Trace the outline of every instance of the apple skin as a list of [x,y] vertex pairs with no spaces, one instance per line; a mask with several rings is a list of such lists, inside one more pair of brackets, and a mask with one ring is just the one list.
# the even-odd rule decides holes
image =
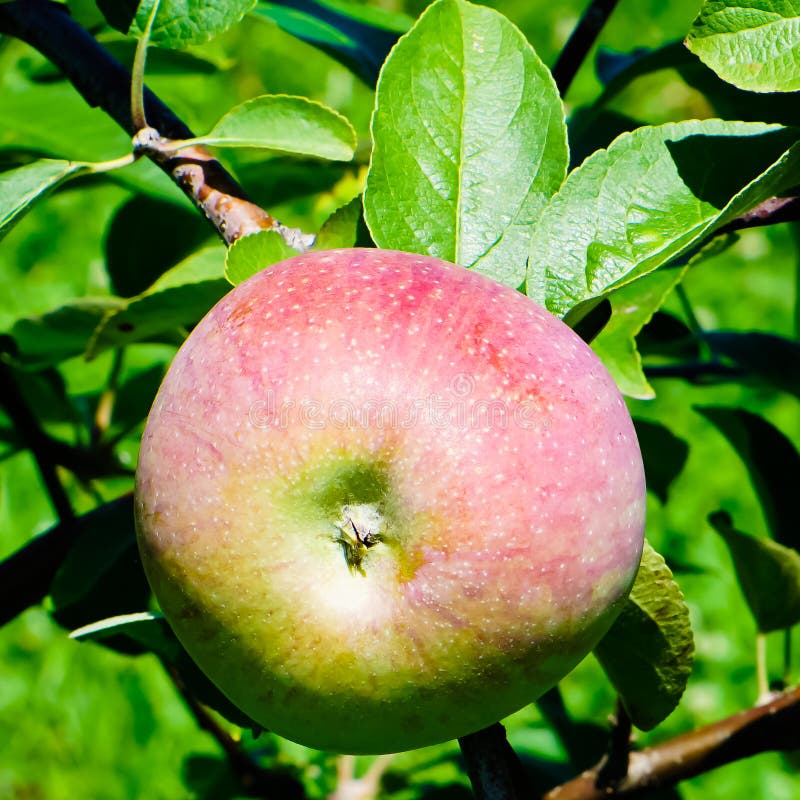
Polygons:
[[174,632],[201,668],[236,705],[269,730],[316,749],[352,753],[382,753],[412,749],[473,733],[530,703],[561,679],[594,647],[613,621],[633,582],[643,547],[645,496],[643,466],[632,422],[614,382],[593,352],[561,321],[513,289],[438,259],[390,251],[346,249],[299,255],[252,276],[219,302],[189,336],[165,377],[146,425],[137,472],[136,511],[139,543],[147,576]]

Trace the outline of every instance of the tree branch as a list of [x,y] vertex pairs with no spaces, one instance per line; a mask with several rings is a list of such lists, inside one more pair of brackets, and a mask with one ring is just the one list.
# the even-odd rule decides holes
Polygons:
[[714,233],[715,236],[721,235],[746,229],[800,220],[800,197],[790,196],[792,197],[774,197],[766,200],[754,208],[740,215]]
[[3,388],[0,394],[0,403],[27,447],[31,450],[53,506],[60,521],[65,523],[75,517],[70,501],[57,473],[54,462],[49,459],[46,454],[47,437],[29,408],[17,386],[13,371],[9,365],[0,360],[0,384]]
[[222,727],[208,710],[197,700],[187,688],[179,672],[173,667],[164,665],[166,670],[200,728],[209,733],[217,742],[225,754],[231,769],[240,781],[248,796],[260,798],[281,798],[281,800],[304,800],[305,794],[301,783],[288,774],[265,769],[258,765],[244,749],[239,741],[235,739]]
[[115,500],[100,506],[87,514],[61,522],[34,538],[0,563],[0,626],[10,621],[30,606],[40,602],[49,592],[52,581],[78,536],[86,527],[107,516],[113,516],[123,506],[129,506],[129,514],[133,514],[133,494],[127,494]]
[[769,703],[746,710],[713,724],[688,733],[642,751],[631,753],[627,775],[612,787],[602,786],[598,779],[603,765],[598,765],[572,780],[551,790],[544,796],[544,800],[603,800],[610,797],[632,797],[643,792],[676,785],[680,782],[729,763],[768,751],[789,751],[800,748],[800,687],[796,687],[777,696]]
[[553,68],[552,73],[561,96],[565,97],[574,78],[595,42],[604,26],[617,4],[619,0],[592,0],[571,34],[560,54]]
[[618,699],[610,737],[608,752],[605,758],[599,765],[596,784],[601,788],[616,787],[628,774],[630,763],[632,727],[632,721],[620,699]]
[[42,454],[53,464],[64,468],[72,472],[80,481],[88,481],[100,478],[127,476],[133,477],[134,473],[132,469],[122,465],[109,445],[103,443],[88,447],[70,444],[42,432],[40,446]]
[[501,724],[497,723],[482,730],[458,739],[466,765],[467,773],[477,800],[519,800],[529,794],[522,767],[516,754],[506,739],[505,730]]
[[[132,137],[137,134],[129,105],[130,73],[66,13],[66,7],[51,0],[15,0],[0,4],[0,31],[27,42],[60,69],[89,104],[105,111]],[[190,147],[181,151],[180,155],[168,155],[149,150],[145,153],[174,181],[211,223],[227,245],[246,235],[263,230],[275,230],[283,236],[289,245],[299,250],[306,249],[313,243],[313,237],[283,225],[249,200],[237,182],[204,147]],[[161,136],[171,139],[193,138],[194,134],[151,90],[145,90],[145,109],[149,123]]]
[[746,373],[740,368],[713,361],[693,361],[674,364],[644,366],[644,373],[647,378],[680,378],[693,383],[702,384],[714,378],[718,381],[733,380],[741,380]]

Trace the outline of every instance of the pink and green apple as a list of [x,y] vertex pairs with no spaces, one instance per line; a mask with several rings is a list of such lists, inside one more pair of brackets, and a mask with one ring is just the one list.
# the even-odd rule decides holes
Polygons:
[[271,267],[234,288],[198,325],[174,360],[154,403],[144,435],[137,474],[136,507],[139,540],[146,572],[170,625],[200,667],[234,703],[267,729],[314,748],[348,753],[379,753],[411,749],[468,734],[502,718],[535,699],[564,676],[593,648],[613,621],[635,577],[643,542],[645,494],[642,462],[630,416],[612,380],[593,352],[562,322],[518,292],[475,273],[436,259],[389,251],[351,249],[301,255]]

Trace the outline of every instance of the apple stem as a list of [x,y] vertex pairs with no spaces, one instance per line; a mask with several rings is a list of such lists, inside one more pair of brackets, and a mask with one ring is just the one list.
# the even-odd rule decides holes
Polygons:
[[365,575],[363,562],[368,550],[381,541],[381,532],[384,520],[383,516],[378,507],[372,504],[342,505],[341,516],[337,522],[336,526],[338,533],[334,540],[342,546],[343,552],[350,571]]
[[477,800],[517,800],[531,795],[521,762],[507,740],[504,727],[498,722],[484,729],[460,738],[459,743],[465,762],[468,775]]
[[619,697],[613,719],[608,751],[597,774],[597,787],[613,790],[627,775],[629,768],[631,747],[632,721]]

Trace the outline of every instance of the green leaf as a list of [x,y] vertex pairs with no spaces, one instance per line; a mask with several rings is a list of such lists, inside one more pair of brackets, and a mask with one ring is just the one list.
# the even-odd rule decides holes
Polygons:
[[597,106],[591,107],[583,106],[576,109],[570,116],[568,124],[568,136],[571,170],[583,163],[586,158],[598,150],[609,147],[611,143],[621,135],[642,127],[643,123],[618,111]]
[[686,267],[656,271],[615,291],[608,296],[612,307],[612,316],[608,323],[592,342],[592,347],[608,369],[622,393],[638,399],[652,399],[656,395],[643,373],[641,357],[636,346],[635,337],[650,319],[685,273]]
[[[541,714],[549,734],[555,734],[562,745],[568,760],[567,763],[559,763],[559,774],[552,773],[545,765],[542,751],[536,746],[525,748],[528,752],[527,756],[535,766],[529,772],[526,765],[526,772],[533,780],[533,784],[526,784],[535,797],[544,796],[555,781],[564,782],[576,771],[597,763],[608,748],[608,727],[594,722],[573,719],[565,704],[561,688],[557,685],[535,701],[535,706]],[[537,759],[533,760],[532,751],[537,753]],[[659,798],[659,800],[673,800],[670,798]],[[528,731],[532,733],[533,729],[526,726]]]
[[347,161],[352,159],[356,144],[356,134],[351,124],[344,116],[322,104],[305,98],[286,95],[261,95],[237,106],[220,119],[208,134],[187,141],[193,144],[232,147],[265,148],[290,153],[333,160]]
[[[237,55],[238,67],[232,71],[231,78],[247,69],[258,78],[259,86],[251,92],[294,95],[311,98],[333,107],[345,115],[353,124],[361,140],[367,143],[370,118],[374,101],[374,87],[367,85],[344,66],[319,49],[286,33],[271,21],[258,23],[259,14],[252,14],[252,21],[240,28],[241,46],[245,50]],[[222,108],[223,113],[235,102],[239,102],[238,98]],[[205,131],[203,127],[197,127],[197,131]],[[226,52],[233,53],[228,45]],[[210,115],[209,120],[218,118]]]
[[723,79],[743,89],[758,92],[790,92],[800,89],[800,6],[793,0],[706,0],[686,39],[687,47]]
[[[185,76],[213,75],[231,66],[222,56],[216,59],[212,56],[206,57],[198,51],[192,52],[152,48],[147,52],[146,69],[147,76],[152,79],[156,76],[169,76],[174,78]],[[103,46],[111,55],[124,64],[133,64],[137,42],[131,39],[121,39],[117,41],[104,41]]]
[[0,462],[4,462],[18,453],[25,449],[25,445],[15,428],[12,425],[0,424]]
[[[255,5],[256,0],[160,0],[150,37],[150,45],[176,49],[205,43],[237,22]],[[155,0],[98,0],[98,4],[109,23],[118,30],[133,36],[141,36],[145,28]]]
[[656,422],[640,419],[633,419],[644,463],[647,489],[655,494],[663,503],[667,503],[669,487],[682,470],[688,458],[689,446],[684,440],[676,436],[666,427]]
[[225,265],[225,276],[231,284],[236,285],[264,269],[288,258],[298,255],[297,251],[290,247],[276,231],[264,231],[259,233],[250,235],[237,240],[227,251]]
[[609,322],[612,314],[612,307],[607,297],[596,301],[592,301],[578,306],[565,318],[564,322],[576,332],[587,344],[591,344]]
[[[581,135],[589,136],[598,116],[611,100],[637,79],[661,70],[674,69],[688,86],[702,93],[714,111],[713,116],[731,120],[750,120],[795,125],[800,124],[800,108],[789,98],[780,93],[756,93],[740,89],[726,82],[688,50],[682,41],[674,41],[654,50],[639,47],[627,53],[616,53],[600,47],[597,58],[597,71],[602,80],[607,83],[602,94],[587,110],[579,127]],[[572,151],[573,132],[575,113],[570,119],[570,146]]]
[[[681,42],[675,41],[654,50],[643,47],[638,47],[629,52],[619,53],[600,46],[595,61],[595,70],[604,88],[601,94],[589,105],[578,107],[570,115],[568,124],[569,134],[570,162],[572,167],[578,166],[588,156],[596,150],[607,147],[621,133],[633,130],[643,125],[617,109],[609,109],[609,103],[633,82],[642,77],[668,68],[680,68],[684,63],[697,64],[697,60],[686,49]],[[733,115],[732,120],[741,118]]]
[[563,180],[568,159],[562,104],[551,75],[517,28],[496,11],[459,0],[438,0],[425,11],[412,30],[398,41],[380,75],[372,127],[374,147],[364,199],[365,217],[373,238],[380,247],[432,255],[478,270],[517,288],[524,278],[528,238],[545,204]]
[[[8,80],[3,87],[3,99],[0,105],[0,128],[3,132],[0,142],[1,149],[14,149],[76,161],[97,161],[117,157],[130,149],[130,137],[107,115],[99,109],[90,107],[67,81],[59,81],[42,84],[15,79],[13,90]],[[41,120],[42,109],[47,109],[48,119],[58,120],[58,125],[42,125]]]
[[[204,58],[197,54],[184,51],[151,48],[147,55],[147,75],[150,80],[158,76],[185,77],[202,74],[211,75],[228,66],[222,58],[214,61]],[[34,62],[25,72],[27,77],[35,84],[39,85],[63,79],[64,75],[56,65],[48,61],[38,63]],[[104,40],[103,46],[107,53],[123,64],[133,64],[137,43],[135,39],[120,39],[116,41]],[[105,23],[101,21],[97,26],[86,25],[82,27],[96,28]],[[92,7],[97,8],[94,0],[88,0]]]
[[85,518],[85,523],[55,577],[51,587],[51,594],[55,605],[59,607],[71,605],[92,589],[104,572],[124,553],[136,544],[133,516],[133,497],[129,495],[119,500],[102,506],[96,513]]
[[688,253],[713,232],[738,215],[793,185],[800,177],[800,146],[795,145],[798,131],[764,124],[705,120],[645,127],[620,136],[605,150],[597,151],[572,172],[548,205],[531,240],[527,294],[561,316],[578,303],[601,295]]
[[344,162],[316,161],[310,164],[308,160],[288,155],[271,155],[265,158],[260,158],[261,154],[251,152],[247,162],[246,170],[241,171],[240,183],[247,195],[257,198],[261,207],[270,208],[295,201],[300,197],[334,192],[337,184],[350,173],[351,167]]
[[50,591],[54,607],[54,616],[61,625],[73,628],[103,616],[113,616],[131,612],[146,606],[150,592],[139,557],[135,534],[132,496],[128,495],[98,509],[94,514],[87,516],[77,537],[55,576]]
[[[132,518],[132,497],[128,495],[104,504],[81,516],[60,522],[45,532],[33,537],[0,563],[0,625],[5,624],[31,605],[38,604],[52,589],[52,583],[65,559],[69,558],[73,545],[83,537],[84,532],[98,529],[106,531],[120,520],[123,507],[127,506],[129,525]],[[31,487],[33,493],[29,494],[28,501],[40,493],[39,484]],[[7,484],[4,488],[4,497],[9,494]],[[76,587],[75,597],[80,593],[80,588]],[[48,510],[36,513],[50,514]]]
[[599,78],[605,89],[597,102],[606,103],[638,78],[665,69],[674,69],[690,63],[697,63],[680,41],[674,41],[657,48],[638,47],[629,52],[618,52],[605,47],[599,47],[596,57],[596,71]]
[[646,542],[641,564],[631,593],[620,615],[594,651],[597,658],[619,695],[634,724],[642,730],[651,730],[673,711],[684,691],[691,671],[694,655],[694,645],[688,610],[682,593],[662,557]]
[[214,235],[205,219],[194,209],[185,208],[161,199],[136,194],[116,211],[107,230],[104,243],[106,267],[115,294],[125,297],[138,295],[152,285],[160,276],[196,251]]
[[763,510],[772,537],[784,545],[800,550],[800,508],[797,503],[798,481],[800,474],[800,455],[793,444],[784,434],[763,418],[743,409],[714,406],[694,406],[695,410],[707,419],[726,437],[746,466]]
[[144,611],[117,615],[84,625],[69,634],[72,639],[105,642],[112,638],[127,639],[134,646],[132,650],[118,642],[114,649],[120,649],[126,652],[154,652],[169,663],[174,663],[180,655],[181,646],[177,640],[160,612],[148,612]]
[[104,23],[104,19],[97,6],[96,0],[67,0],[67,5],[71,17],[84,28],[91,29],[96,28]]
[[321,228],[316,241],[315,249],[323,250],[354,247],[358,238],[358,228],[362,218],[363,209],[361,197],[359,196],[336,210],[325,222]]
[[688,86],[702,93],[713,109],[713,116],[726,119],[762,121],[796,126],[800,125],[800,107],[783,93],[757,93],[739,88],[725,81],[684,47],[684,51],[691,57],[691,62],[682,64],[677,67],[680,76]]
[[769,384],[778,389],[800,397],[800,343],[780,336],[759,332],[712,331],[703,334],[703,338],[715,354],[725,357],[754,377]]
[[223,276],[223,260],[226,252],[220,244],[197,252],[164,274],[146,291],[126,302],[122,301],[97,324],[93,337],[86,347],[86,358],[91,359],[107,349],[119,347],[139,341],[156,339],[199,321],[231,288]]
[[730,551],[740,586],[760,632],[766,633],[791,627],[800,621],[800,553],[768,539],[749,536],[735,529],[730,515],[722,510],[709,515],[709,523],[723,538]]
[[37,371],[24,369],[15,370],[14,379],[25,403],[40,423],[65,423],[73,426],[77,420],[77,413],[67,389],[63,376],[57,369],[49,367]]
[[180,680],[197,699],[217,711],[230,721],[239,726],[259,730],[260,726],[233,705],[197,667],[175,636],[161,613],[139,612],[104,619],[73,631],[70,636],[75,639],[96,641],[126,653],[153,652],[166,664],[175,668]]
[[374,85],[380,68],[399,35],[406,32],[414,21],[406,15],[388,11],[382,8],[360,5],[354,3],[307,0],[276,0],[276,2],[260,2],[254,13],[272,20],[284,30],[302,40],[317,46],[360,74],[369,84]]
[[35,202],[68,178],[83,169],[83,165],[63,160],[48,160],[37,161],[19,168],[0,173],[0,237],[6,234],[11,228],[31,207]]
[[650,321],[644,327],[636,339],[637,347],[642,357],[653,356],[680,359],[688,361],[697,360],[701,357],[701,349],[699,339],[687,325],[673,314],[660,310],[654,314]]
[[156,364],[125,381],[119,388],[112,412],[111,423],[106,433],[106,440],[116,441],[145,420],[148,415],[158,389],[164,377],[165,364]]
[[40,369],[79,355],[85,351],[98,325],[111,313],[124,306],[124,301],[117,298],[87,298],[75,300],[39,317],[24,318],[16,321],[9,332],[15,346],[15,359],[21,366]]
[[[610,293],[605,299],[612,307],[611,319],[592,342],[592,346],[603,361],[623,393],[638,399],[651,399],[656,396],[644,373],[637,336],[651,321],[653,316],[677,283],[681,281],[690,265],[703,258],[715,255],[728,247],[736,237],[732,234],[712,239],[707,245],[691,253],[689,257],[678,260],[679,266],[658,270],[634,281]],[[573,315],[587,304],[596,303],[596,300],[589,300],[572,309],[566,317],[568,323]]]

